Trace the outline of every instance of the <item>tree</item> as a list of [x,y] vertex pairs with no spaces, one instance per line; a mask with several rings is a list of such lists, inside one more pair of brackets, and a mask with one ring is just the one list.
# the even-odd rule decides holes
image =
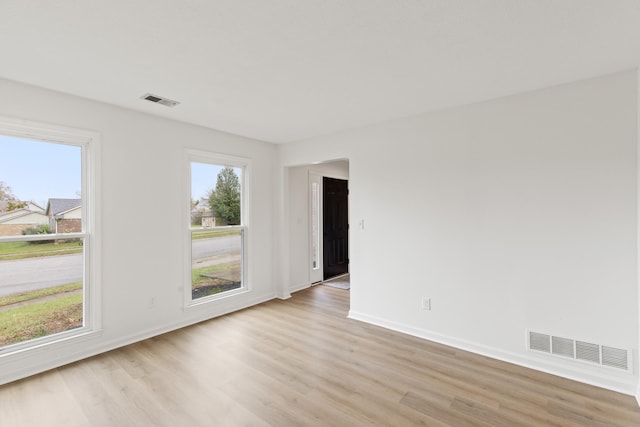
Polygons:
[[10,203],[14,210],[17,204],[21,202],[13,195],[11,188],[2,181],[0,181],[0,212],[11,210],[13,209],[9,209]]
[[201,225],[202,223],[202,217],[203,209],[200,207],[199,209],[200,201],[201,200],[195,200],[191,197],[191,225],[194,226]]
[[8,202],[7,203],[7,211],[11,211],[24,208],[27,206],[27,202],[23,202],[19,201],[15,202],[14,201],[10,201]]
[[208,199],[209,204],[217,225],[239,225],[241,220],[240,207],[240,182],[238,177],[231,167],[225,167],[219,173],[217,177],[216,187],[210,193]]

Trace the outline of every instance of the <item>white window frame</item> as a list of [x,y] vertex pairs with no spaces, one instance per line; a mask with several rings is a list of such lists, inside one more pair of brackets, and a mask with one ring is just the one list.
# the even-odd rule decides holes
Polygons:
[[0,348],[0,358],[19,352],[65,341],[83,339],[102,331],[100,252],[99,237],[99,190],[100,164],[98,160],[100,155],[100,135],[95,132],[19,119],[0,116],[0,134],[25,139],[81,147],[81,166],[82,232],[76,233],[0,237],[0,243],[7,242],[79,238],[83,240],[83,326],[71,330],[53,334],[10,345]]
[[[250,203],[251,159],[194,149],[187,149],[185,155],[185,197],[183,202],[184,210],[184,217],[183,221],[185,233],[184,248],[184,310],[196,308],[250,291],[250,280],[248,267],[250,248]],[[196,299],[192,299],[192,233],[199,230],[191,228],[191,212],[192,182],[191,163],[211,164],[217,166],[226,166],[243,169],[240,179],[241,195],[241,225],[214,227],[218,229],[241,230],[241,284],[240,288]]]

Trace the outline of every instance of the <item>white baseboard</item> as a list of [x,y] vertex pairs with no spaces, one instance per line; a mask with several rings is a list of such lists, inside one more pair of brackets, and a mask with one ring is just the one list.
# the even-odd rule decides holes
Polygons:
[[637,391],[635,397],[638,404],[640,407],[640,380],[637,389]]
[[68,338],[64,340],[51,342],[38,347],[24,350],[0,356],[0,362],[4,368],[0,371],[0,385],[21,379],[53,369],[109,351],[185,327],[274,299],[274,294],[250,299],[238,306],[229,306],[213,313],[204,310],[199,314],[194,315],[183,321],[156,327],[125,336],[121,336],[107,341],[99,341],[100,337],[104,335],[104,331],[91,331],[85,334]]
[[294,285],[293,285],[289,287],[289,291],[290,293],[294,293],[302,290],[307,289],[311,286],[310,285],[309,283],[300,283],[302,284]]
[[581,382],[629,395],[635,396],[640,405],[640,388],[637,378],[629,373],[614,373],[607,368],[596,367],[593,371],[585,369],[580,366],[570,366],[562,361],[548,360],[526,354],[514,353],[419,328],[358,312],[350,311],[348,315],[349,318],[428,340],[499,360]]
[[277,293],[276,298],[283,300],[287,300],[287,299],[291,298],[291,292],[287,291],[282,291]]

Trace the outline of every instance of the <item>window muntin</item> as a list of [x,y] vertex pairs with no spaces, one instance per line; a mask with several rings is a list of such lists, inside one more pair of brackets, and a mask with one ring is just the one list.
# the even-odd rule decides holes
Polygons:
[[187,306],[216,299],[247,289],[245,270],[246,264],[247,219],[246,208],[246,181],[248,162],[242,159],[190,151],[188,155],[189,181],[190,194],[189,205],[188,251],[189,276],[185,299]]
[[93,153],[96,148],[97,136],[87,132],[0,117],[0,178],[10,190],[2,195],[0,219],[0,353],[12,352],[85,333],[99,327],[99,314],[94,310],[97,294],[91,270],[93,263],[90,238],[94,231],[90,226],[95,209],[92,201],[95,178],[89,175],[95,170]]

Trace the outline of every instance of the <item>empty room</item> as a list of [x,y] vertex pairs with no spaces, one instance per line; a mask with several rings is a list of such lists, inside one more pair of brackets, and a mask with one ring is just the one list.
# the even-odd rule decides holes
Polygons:
[[0,426],[415,426],[640,426],[639,163],[640,2],[633,0],[288,0],[84,1],[4,0],[0,8]]

